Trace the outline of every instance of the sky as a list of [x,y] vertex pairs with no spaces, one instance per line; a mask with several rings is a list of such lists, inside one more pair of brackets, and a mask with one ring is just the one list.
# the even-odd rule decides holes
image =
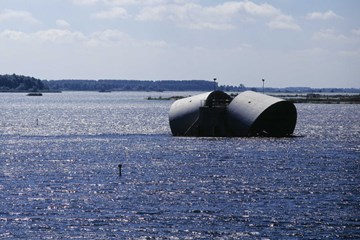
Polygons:
[[209,80],[216,78],[220,85],[238,85],[243,84],[248,87],[260,87],[264,78],[266,87],[325,87],[360,88],[360,0],[314,0],[310,1],[288,0],[240,0],[236,1],[206,0],[0,0],[0,74],[17,74],[36,77],[44,80],[71,79],[125,79],[148,80],[190,80],[194,79]]

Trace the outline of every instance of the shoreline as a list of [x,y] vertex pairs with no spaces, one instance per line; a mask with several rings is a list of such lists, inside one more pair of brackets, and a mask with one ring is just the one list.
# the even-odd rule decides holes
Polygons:
[[[360,104],[360,94],[353,95],[335,94],[337,95],[315,94],[295,94],[295,92],[292,96],[292,94],[281,95],[277,95],[267,94],[270,96],[281,98],[288,101],[295,103],[302,103],[325,104]],[[160,96],[158,97],[148,97],[145,99],[150,100],[156,100],[161,101],[166,100],[170,101],[172,100],[176,100],[187,97],[189,96],[178,96],[164,97]],[[233,98],[238,95],[236,94],[231,94],[231,98],[232,96]]]
[[32,91],[20,90],[22,91],[17,90],[11,91],[13,90],[0,90],[0,93],[62,93],[62,91],[52,90],[44,90],[36,91]]

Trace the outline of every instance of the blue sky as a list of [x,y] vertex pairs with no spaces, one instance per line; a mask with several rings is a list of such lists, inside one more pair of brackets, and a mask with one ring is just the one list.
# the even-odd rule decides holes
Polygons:
[[183,0],[0,0],[0,74],[19,74],[32,76],[43,79],[135,79],[139,80],[192,79],[212,80],[215,76],[221,85],[228,85],[262,86],[261,78],[265,78],[265,84],[270,87],[296,87],[300,86],[321,87],[360,87],[360,0],[317,0],[309,1],[287,0],[257,1]]

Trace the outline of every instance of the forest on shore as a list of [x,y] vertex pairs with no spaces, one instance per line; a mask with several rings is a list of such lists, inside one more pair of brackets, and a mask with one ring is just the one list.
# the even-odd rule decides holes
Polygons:
[[242,83],[237,86],[227,85],[219,85],[217,81],[201,80],[119,80],[107,80],[109,79],[99,80],[67,79],[61,80],[42,80],[32,77],[13,74],[6,74],[4,75],[0,75],[0,92],[50,92],[73,91],[98,91],[102,92],[115,91],[213,91],[214,89],[229,92],[241,92],[246,90],[250,90],[260,92],[264,91],[268,93],[360,93],[360,89],[356,88],[321,88],[299,87],[276,88],[266,87],[263,90],[262,86],[256,87],[245,87]]
[[51,81],[44,81],[47,86],[52,90],[63,91],[208,91],[214,89],[214,82],[210,81],[202,80],[161,80],[157,81],[149,80],[53,80]]
[[[22,92],[51,91],[209,91],[222,88],[217,82],[204,80],[156,80],[158,81],[150,80],[93,80],[72,79],[56,80],[42,80],[32,77],[13,74],[11,75],[7,74],[5,75],[0,75],[0,92]],[[227,90],[234,91],[238,91],[245,88],[241,85],[237,87],[233,86],[226,86]]]
[[11,75],[8,74],[4,75],[0,75],[0,92],[35,92],[40,91],[49,90],[48,86],[41,80],[33,77],[19,75],[13,74]]

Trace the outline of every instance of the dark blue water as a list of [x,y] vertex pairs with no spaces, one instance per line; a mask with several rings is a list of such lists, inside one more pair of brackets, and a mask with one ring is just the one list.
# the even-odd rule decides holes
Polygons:
[[[0,94],[0,239],[217,239],[360,239],[360,105],[325,105],[303,104],[296,105],[298,112],[298,121],[294,138],[200,138],[172,137],[168,124],[168,112],[171,101],[145,101],[146,96],[173,95],[178,93],[86,93],[67,92],[60,94],[46,94],[42,97],[28,97],[23,94]],[[122,175],[119,176],[118,164],[122,164]]]

